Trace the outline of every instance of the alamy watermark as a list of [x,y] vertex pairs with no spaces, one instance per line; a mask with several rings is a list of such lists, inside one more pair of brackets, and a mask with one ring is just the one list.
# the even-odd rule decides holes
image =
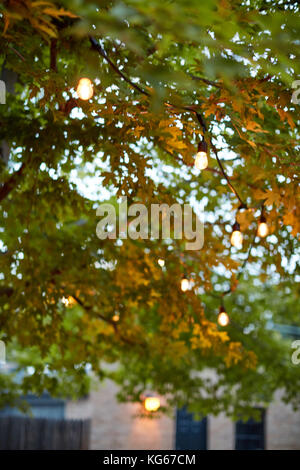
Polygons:
[[4,81],[2,80],[0,80],[0,104],[6,104],[6,85]]
[[6,361],[6,348],[5,344],[1,339],[0,341],[0,367],[4,365],[5,365]]
[[97,237],[102,240],[109,239],[125,239],[130,238],[134,240],[141,239],[178,239],[185,240],[185,250],[199,250],[203,247],[204,241],[204,228],[203,224],[195,213],[190,205],[186,204],[182,205],[175,203],[170,206],[167,204],[151,204],[149,212],[145,204],[137,203],[128,206],[127,197],[124,197],[118,205],[118,212],[114,205],[109,203],[103,203],[97,208],[96,215],[103,218],[98,223],[96,229]]
[[293,349],[295,349],[296,350],[292,353],[291,360],[294,365],[299,365],[300,363],[300,340],[296,340],[292,342],[291,347]]
[[297,80],[292,83],[292,88],[296,90],[292,93],[292,95],[291,102],[294,104],[300,104],[300,80]]

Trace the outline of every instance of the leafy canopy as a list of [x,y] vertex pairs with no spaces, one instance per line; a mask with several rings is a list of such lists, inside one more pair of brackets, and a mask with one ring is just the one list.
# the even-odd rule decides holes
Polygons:
[[[0,3],[0,48],[2,69],[17,74],[15,93],[7,95],[7,104],[0,106],[0,138],[10,150],[8,161],[1,164],[1,226],[0,331],[10,356],[22,367],[33,366],[22,382],[22,392],[30,391],[80,395],[88,390],[87,366],[101,378],[108,376],[120,384],[120,399],[138,401],[145,390],[152,389],[166,396],[168,406],[187,404],[200,414],[225,412],[231,416],[250,415],[252,406],[270,401],[275,390],[283,387],[285,400],[299,405],[300,371],[290,363],[291,348],[271,327],[273,323],[299,324],[297,245],[299,237],[299,107],[291,102],[293,81],[299,77],[299,2],[251,0],[177,0],[71,1],[49,2],[10,0]],[[205,211],[205,241],[202,250],[185,252],[183,240],[99,240],[96,235],[96,207],[105,199],[116,205],[121,196],[128,197],[128,203],[188,203]],[[192,167],[198,143],[204,133],[209,146],[209,167],[200,173]],[[80,77],[88,77],[94,82],[94,97],[86,103],[77,98],[74,90]],[[10,376],[2,374],[1,405],[13,401],[18,391]],[[244,236],[243,250],[238,251],[230,246],[231,226],[237,216]],[[222,330],[215,320],[223,297],[232,323]],[[255,237],[262,205],[271,235],[263,239]],[[184,294],[179,289],[183,271],[193,280],[193,288]],[[67,307],[61,300],[71,296],[74,301]],[[166,261],[164,270],[157,263],[158,257]],[[106,366],[110,363],[118,363],[117,369]]]

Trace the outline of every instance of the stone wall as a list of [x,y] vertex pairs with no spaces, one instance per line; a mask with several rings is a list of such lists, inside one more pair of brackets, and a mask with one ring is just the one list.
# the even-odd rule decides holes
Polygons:
[[283,449],[294,450],[300,449],[300,411],[295,412],[290,405],[286,405],[280,400],[281,396],[281,392],[276,392],[275,399],[269,407],[267,411],[266,436],[267,443],[266,444],[268,449],[273,450],[279,450]]

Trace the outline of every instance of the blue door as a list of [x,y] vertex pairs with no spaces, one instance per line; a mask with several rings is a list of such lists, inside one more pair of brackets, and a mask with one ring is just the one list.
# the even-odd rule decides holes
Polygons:
[[176,450],[207,450],[207,419],[206,417],[200,421],[194,419],[193,413],[189,413],[185,406],[184,408],[177,410],[176,423]]
[[235,442],[235,450],[265,450],[265,409],[260,409],[261,414],[261,418],[258,422],[253,419],[249,419],[247,422],[239,421],[236,423]]

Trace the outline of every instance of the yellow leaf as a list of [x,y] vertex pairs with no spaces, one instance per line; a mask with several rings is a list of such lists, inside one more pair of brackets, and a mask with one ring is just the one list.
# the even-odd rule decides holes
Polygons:
[[273,205],[275,202],[275,205],[279,206],[281,198],[280,193],[277,192],[273,190],[274,191],[270,190],[266,192],[268,193],[267,194],[266,205]]
[[4,25],[3,34],[4,36],[7,31],[9,24],[9,18],[8,16],[4,14],[3,17],[4,15]]
[[265,192],[259,189],[258,189],[254,191],[254,195],[256,199],[265,199],[265,204],[270,206],[274,204],[278,206],[280,205],[281,201],[281,194],[274,189],[272,190],[268,190]]
[[62,9],[56,10],[52,8],[47,8],[43,10],[43,13],[50,16],[58,18],[64,16],[72,18],[78,18],[78,16],[69,11]]

